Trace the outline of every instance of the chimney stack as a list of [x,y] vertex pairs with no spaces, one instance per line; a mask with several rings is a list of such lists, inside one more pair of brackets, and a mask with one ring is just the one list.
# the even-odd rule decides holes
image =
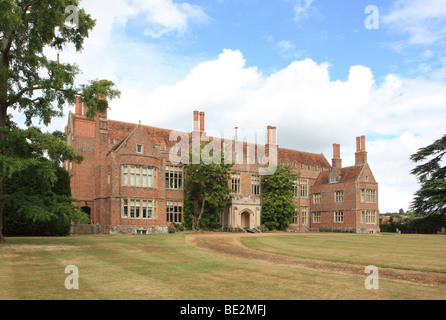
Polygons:
[[342,168],[342,160],[340,157],[340,144],[333,144],[333,154],[332,163],[332,167],[340,169]]
[[366,163],[367,161],[367,153],[365,149],[365,136],[361,136],[356,138],[356,143],[357,149],[355,155],[355,165],[362,165]]
[[267,145],[277,145],[276,127],[270,126],[268,126],[267,129]]
[[198,132],[199,130],[199,111],[194,111],[193,114],[193,130],[194,132]]
[[200,112],[200,131],[202,134],[205,130],[205,114],[204,112]]
[[83,106],[81,100],[79,96],[77,96],[76,99],[75,114],[77,115],[81,115],[83,114],[82,109],[83,111]]

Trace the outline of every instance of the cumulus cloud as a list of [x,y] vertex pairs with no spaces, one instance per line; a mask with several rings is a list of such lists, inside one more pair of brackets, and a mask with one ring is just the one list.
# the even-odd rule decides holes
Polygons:
[[389,25],[392,30],[398,33],[408,34],[410,37],[410,43],[415,44],[432,44],[438,41],[444,41],[446,37],[446,7],[443,0],[427,0],[423,1],[413,0],[397,0],[390,13],[383,16],[383,22]]
[[167,33],[175,32],[181,34],[188,31],[190,23],[195,22],[202,22],[208,20],[208,17],[201,7],[197,5],[193,5],[186,2],[180,3],[175,3],[171,0],[153,0],[149,1],[143,0],[133,0],[139,9],[139,10],[146,18],[150,26],[146,28],[145,33],[152,37],[157,38]]
[[[366,146],[373,172],[380,185],[380,208],[383,212],[402,208],[406,210],[417,187],[415,179],[409,174],[414,165],[408,159],[419,147],[428,145],[444,133],[446,85],[444,76],[411,79],[389,74],[383,81],[377,82],[371,69],[359,65],[350,67],[348,78],[343,81],[330,79],[330,64],[310,59],[296,60],[277,72],[265,75],[256,67],[248,66],[240,50],[223,50],[215,59],[201,60],[194,58],[176,57],[154,43],[144,43],[125,37],[124,28],[129,19],[141,16],[148,21],[146,34],[153,37],[187,32],[192,23],[206,20],[205,12],[199,7],[169,0],[148,2],[141,0],[128,1],[116,0],[111,7],[106,0],[83,1],[86,12],[93,12],[98,24],[85,44],[85,52],[79,55],[65,50],[61,56],[62,61],[77,62],[84,73],[79,78],[80,84],[89,79],[106,78],[114,81],[122,92],[121,100],[112,101],[109,115],[111,119],[137,123],[140,119],[143,124],[173,129],[192,130],[192,110],[206,111],[206,131],[224,134],[224,130],[232,130],[236,126],[242,129],[263,130],[268,125],[276,125],[278,132],[278,144],[283,147],[324,154],[330,162],[332,155],[332,143],[340,143],[344,166],[354,164],[355,136],[366,134]],[[417,8],[414,1],[400,1],[386,22],[395,26],[401,23],[401,30],[411,35],[416,43],[417,33],[408,28],[403,17],[415,19],[406,8]],[[300,1],[296,6],[302,17],[313,12],[313,1]],[[277,45],[287,55],[295,49],[293,42],[283,41]],[[423,24],[425,33],[437,38],[442,36],[430,28],[431,24]],[[65,119],[55,119],[52,129],[62,130],[66,123]],[[174,13],[170,18],[164,18],[165,9]],[[426,50],[424,54],[430,57],[434,52]],[[428,20],[429,14],[421,12],[423,17]],[[125,51],[119,44],[125,44]]]
[[381,210],[395,210],[394,205],[407,209],[417,187],[415,178],[409,174],[414,165],[409,158],[417,149],[430,143],[443,134],[444,126],[446,96],[445,83],[422,79],[408,79],[389,74],[380,84],[376,82],[370,69],[360,65],[350,67],[348,80],[331,80],[328,64],[306,59],[292,62],[289,66],[270,75],[264,75],[255,67],[248,67],[241,51],[225,49],[216,59],[202,62],[193,67],[182,80],[170,85],[161,86],[152,91],[135,93],[132,102],[120,101],[109,117],[135,122],[135,115],[146,124],[190,131],[192,127],[192,110],[206,111],[206,130],[223,137],[225,132],[237,126],[242,130],[264,130],[268,124],[277,126],[279,146],[324,154],[330,162],[332,155],[332,143],[340,143],[344,166],[352,165],[354,161],[355,137],[364,134],[366,138],[369,158],[375,177],[382,185],[380,201]]

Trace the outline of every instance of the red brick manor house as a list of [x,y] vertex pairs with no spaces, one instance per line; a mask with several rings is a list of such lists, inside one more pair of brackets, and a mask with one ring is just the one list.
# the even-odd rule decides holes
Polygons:
[[[72,196],[77,199],[79,208],[90,215],[90,223],[97,228],[97,232],[109,234],[142,234],[165,233],[169,222],[179,223],[183,222],[184,175],[182,166],[171,162],[169,152],[176,142],[169,139],[172,130],[111,120],[104,114],[98,115],[91,121],[85,115],[88,108],[78,101],[74,113],[70,112],[65,130],[67,142],[85,157],[81,164],[64,163],[71,177]],[[301,178],[294,184],[296,212],[288,231],[316,231],[322,228],[349,229],[359,233],[379,233],[378,187],[368,163],[364,136],[356,138],[355,166],[342,167],[339,144],[333,144],[333,156],[331,165],[323,155],[277,147],[276,128],[268,126],[266,150],[275,147],[278,162],[293,166]],[[257,164],[247,163],[234,164],[230,186],[232,190],[220,221],[223,227],[236,226],[251,229],[261,226],[261,178]],[[194,134],[205,135],[205,113],[196,111],[193,115],[193,131],[185,134],[190,136]],[[243,153],[248,149],[245,142]]]

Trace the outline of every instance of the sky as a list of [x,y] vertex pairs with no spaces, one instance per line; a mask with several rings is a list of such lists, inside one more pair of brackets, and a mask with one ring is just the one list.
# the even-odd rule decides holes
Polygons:
[[[206,112],[206,132],[223,137],[223,131],[238,127],[242,130],[263,130],[269,125],[277,126],[277,139],[280,147],[322,154],[331,162],[333,142],[340,144],[343,166],[353,165],[357,136],[365,135],[369,163],[379,186],[379,206],[381,212],[397,212],[400,208],[407,211],[418,187],[416,177],[409,173],[417,165],[408,158],[420,148],[428,145],[446,133],[446,0],[348,0],[262,0],[84,0],[80,5],[97,21],[80,54],[70,47],[59,54],[62,62],[77,63],[82,71],[77,80],[79,84],[96,79],[111,79],[122,92],[121,99],[111,101],[108,115],[111,119],[191,132],[193,110]],[[65,117],[54,120],[47,130],[64,130],[70,109],[65,109]]]

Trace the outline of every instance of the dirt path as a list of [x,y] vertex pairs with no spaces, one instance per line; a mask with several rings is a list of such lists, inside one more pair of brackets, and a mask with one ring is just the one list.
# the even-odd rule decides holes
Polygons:
[[[248,248],[242,245],[239,238],[246,237],[273,236],[279,235],[275,233],[256,234],[238,233],[199,233],[195,234],[191,233],[186,235],[186,239],[187,243],[195,246],[204,249],[241,258],[259,260],[275,264],[290,265],[298,268],[358,276],[365,277],[368,275],[364,273],[366,266],[317,260],[304,259],[259,251]],[[446,274],[441,273],[402,270],[379,267],[379,278],[412,283],[441,287],[446,287]]]

